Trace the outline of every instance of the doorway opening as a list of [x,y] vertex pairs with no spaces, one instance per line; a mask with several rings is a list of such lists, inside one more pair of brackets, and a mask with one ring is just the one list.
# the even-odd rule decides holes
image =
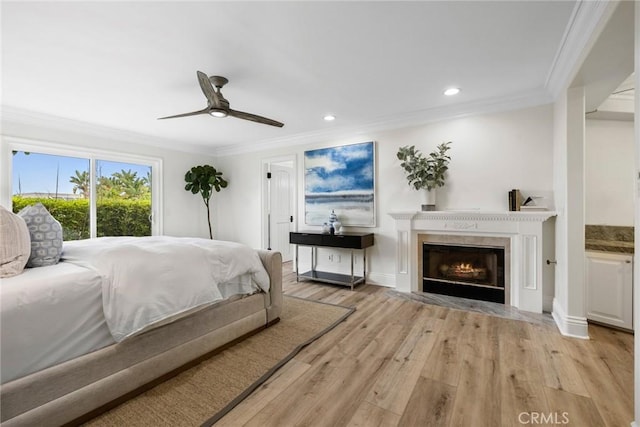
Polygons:
[[297,230],[296,199],[296,155],[285,156],[265,159],[262,162],[262,202],[262,247],[269,250],[279,251],[282,255],[283,262],[292,261],[293,253],[289,239],[289,232]]

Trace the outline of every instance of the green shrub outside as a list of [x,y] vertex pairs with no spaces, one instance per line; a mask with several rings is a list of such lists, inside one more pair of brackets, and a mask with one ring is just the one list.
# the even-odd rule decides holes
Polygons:
[[43,204],[51,214],[55,218],[61,223],[63,230],[63,240],[72,240],[85,239],[90,237],[89,226],[89,199],[83,199],[70,200],[39,198],[26,198],[19,196],[13,196],[12,200],[13,204],[13,210],[16,214],[25,207],[39,202]]
[[[97,202],[97,236],[146,236],[151,235],[151,225],[148,218],[151,213],[151,200],[104,199]],[[73,240],[90,238],[89,221],[89,199],[66,200],[60,199],[36,198],[26,198],[19,196],[13,196],[13,210],[15,214],[25,207],[39,202],[43,204],[47,209],[62,225],[64,240]]]
[[149,220],[151,213],[151,200],[131,200],[107,199],[98,202],[96,207],[97,211],[97,236],[147,236],[151,235],[151,224]]

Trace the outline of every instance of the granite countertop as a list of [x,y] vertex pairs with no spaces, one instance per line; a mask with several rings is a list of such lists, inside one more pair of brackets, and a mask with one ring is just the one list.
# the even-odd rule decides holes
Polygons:
[[585,249],[609,252],[634,254],[634,227],[617,226],[595,225],[585,225]]
[[595,250],[607,252],[625,253],[632,254],[634,253],[634,242],[617,241],[613,241],[592,239],[585,239],[585,248],[588,250]]

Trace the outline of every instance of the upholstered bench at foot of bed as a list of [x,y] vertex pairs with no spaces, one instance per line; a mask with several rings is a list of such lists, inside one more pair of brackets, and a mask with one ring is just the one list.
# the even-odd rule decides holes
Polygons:
[[277,252],[259,251],[260,257],[271,279],[271,292],[231,298],[172,323],[127,340],[2,385],[0,389],[0,409],[3,426],[50,425],[60,425],[76,419],[81,416],[143,386],[201,356],[267,325],[274,322],[280,314],[282,307],[282,268],[281,255]]

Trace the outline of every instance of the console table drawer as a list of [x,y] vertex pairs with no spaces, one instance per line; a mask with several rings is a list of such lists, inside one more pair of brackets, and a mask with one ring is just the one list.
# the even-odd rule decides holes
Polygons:
[[293,244],[309,245],[320,246],[322,245],[322,234],[314,233],[294,232],[290,232],[290,243]]
[[373,234],[357,235],[342,234],[340,235],[322,235],[322,245],[324,246],[353,249],[363,249],[373,245]]
[[292,232],[290,234],[290,243],[303,245],[331,247],[351,249],[363,249],[374,245],[374,237],[373,233],[364,234],[350,233],[335,235],[316,233]]

